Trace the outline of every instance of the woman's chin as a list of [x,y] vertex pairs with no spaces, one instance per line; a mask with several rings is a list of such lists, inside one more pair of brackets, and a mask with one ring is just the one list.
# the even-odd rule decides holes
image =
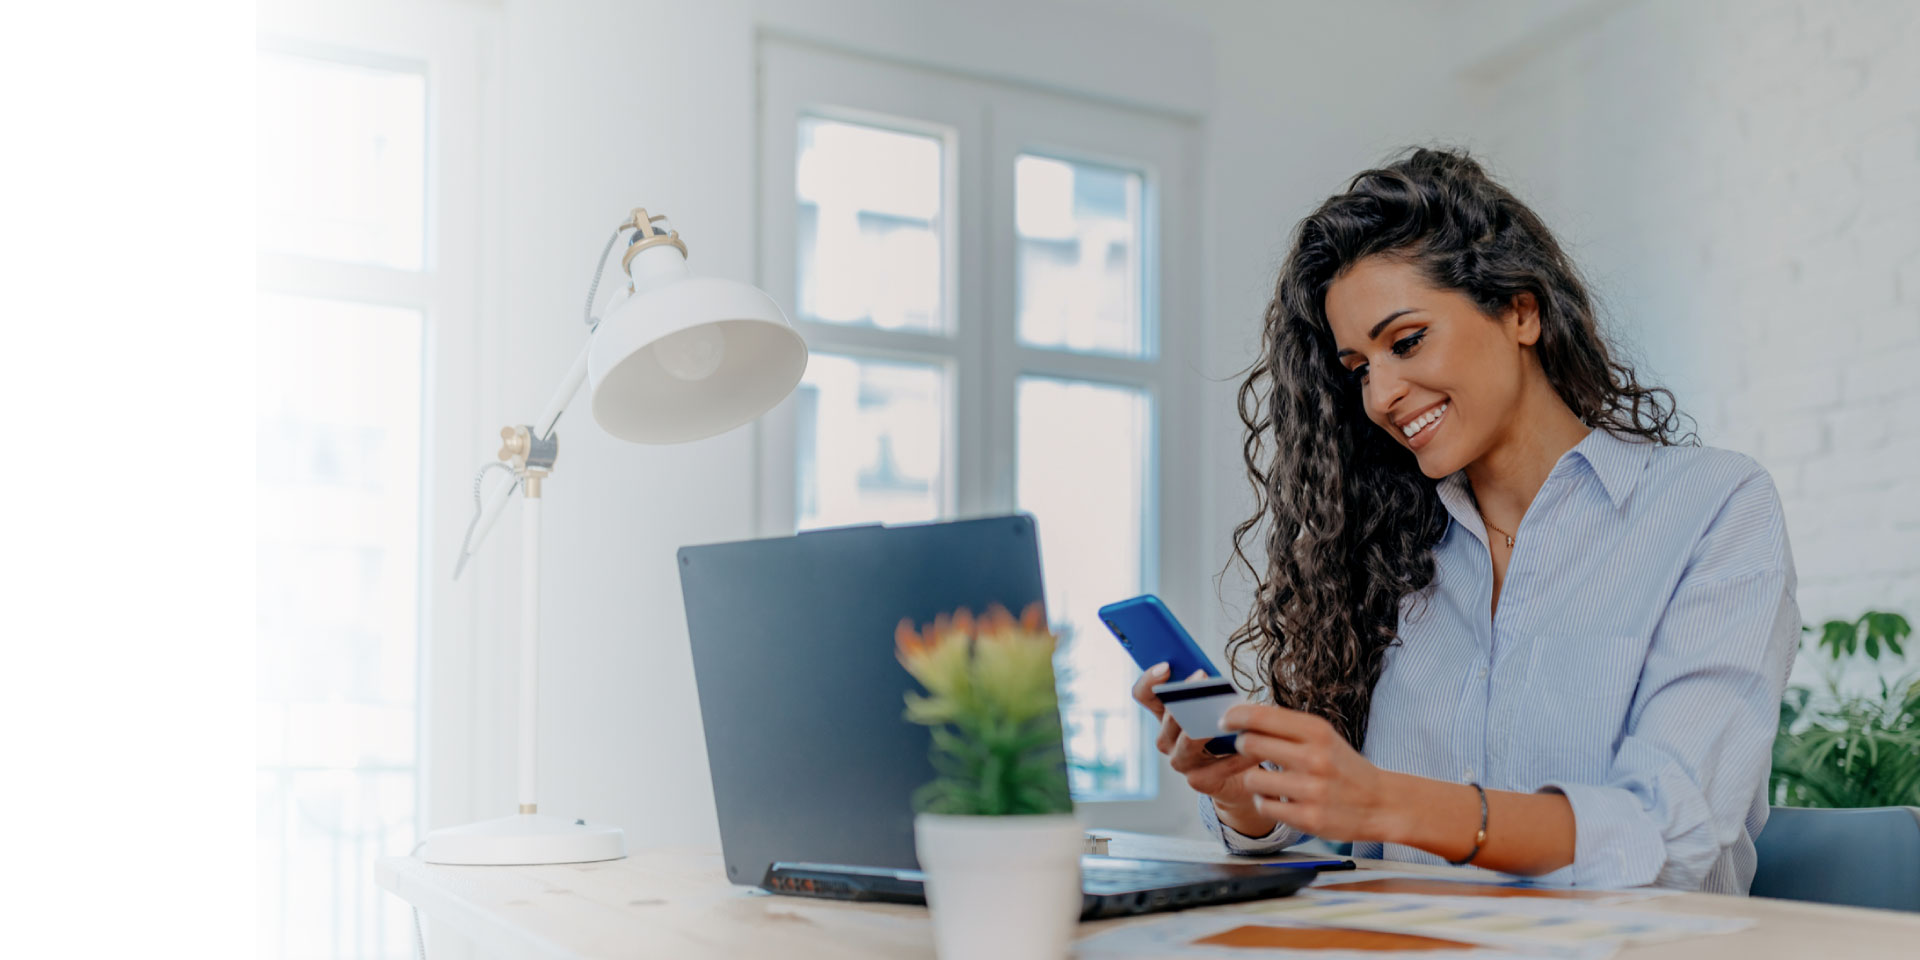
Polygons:
[[1449,455],[1445,444],[1428,443],[1422,449],[1413,452],[1417,463],[1423,474],[1430,479],[1439,480],[1451,475],[1464,467],[1464,463],[1456,462],[1457,458]]

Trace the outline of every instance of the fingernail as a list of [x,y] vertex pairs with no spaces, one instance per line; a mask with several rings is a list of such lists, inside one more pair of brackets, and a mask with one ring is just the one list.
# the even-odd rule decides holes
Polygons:
[[1198,669],[1187,680],[1191,680],[1204,678],[1208,675],[1204,669]]
[[1154,675],[1164,675],[1168,673],[1170,669],[1169,663],[1162,662],[1152,667],[1149,672]]

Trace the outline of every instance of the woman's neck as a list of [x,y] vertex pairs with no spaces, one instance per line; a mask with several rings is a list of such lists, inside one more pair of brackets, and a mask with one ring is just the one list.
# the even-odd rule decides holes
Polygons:
[[1542,376],[1534,379],[1518,414],[1505,433],[1486,454],[1466,467],[1467,478],[1484,520],[1508,532],[1515,531],[1533,499],[1558,460],[1590,433],[1590,429],[1577,418]]

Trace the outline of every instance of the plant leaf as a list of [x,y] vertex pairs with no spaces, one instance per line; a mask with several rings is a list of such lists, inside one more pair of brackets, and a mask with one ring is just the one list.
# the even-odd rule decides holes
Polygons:
[[1821,645],[1830,649],[1832,657],[1836,659],[1851,655],[1856,651],[1858,638],[1858,624],[1841,620],[1829,620],[1824,624]]

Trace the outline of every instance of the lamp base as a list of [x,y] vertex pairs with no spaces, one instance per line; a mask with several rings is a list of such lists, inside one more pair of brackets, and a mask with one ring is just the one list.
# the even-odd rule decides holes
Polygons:
[[468,865],[527,865],[588,862],[625,858],[624,831],[616,827],[588,823],[557,815],[536,813],[508,816],[431,831],[418,854],[421,859],[430,863]]

